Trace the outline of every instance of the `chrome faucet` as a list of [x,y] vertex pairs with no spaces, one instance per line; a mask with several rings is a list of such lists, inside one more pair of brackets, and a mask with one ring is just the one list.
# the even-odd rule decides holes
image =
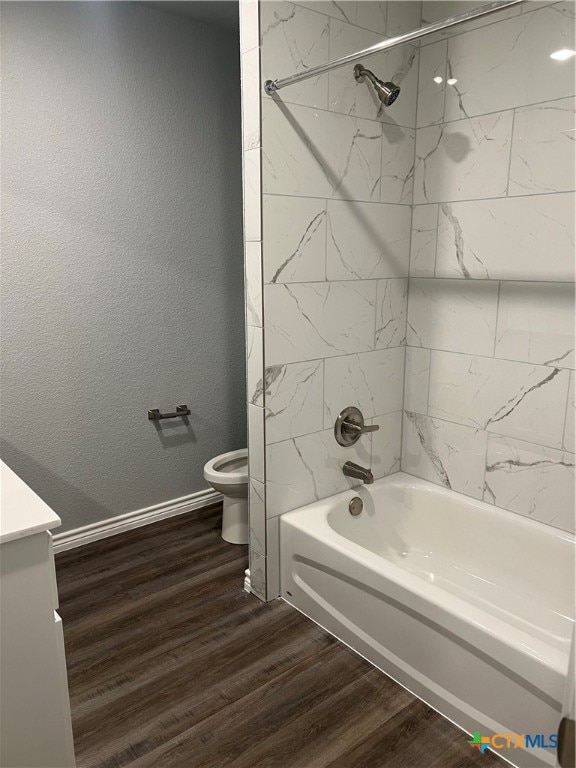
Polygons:
[[369,468],[365,468],[353,462],[347,461],[343,466],[343,474],[348,477],[362,480],[366,484],[371,484],[375,481],[372,472]]

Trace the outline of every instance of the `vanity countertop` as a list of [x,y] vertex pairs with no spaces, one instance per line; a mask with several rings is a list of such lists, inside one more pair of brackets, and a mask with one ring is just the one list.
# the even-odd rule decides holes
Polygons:
[[0,543],[4,543],[56,527],[61,525],[61,520],[49,506],[15,473],[14,473],[5,463],[0,461]]

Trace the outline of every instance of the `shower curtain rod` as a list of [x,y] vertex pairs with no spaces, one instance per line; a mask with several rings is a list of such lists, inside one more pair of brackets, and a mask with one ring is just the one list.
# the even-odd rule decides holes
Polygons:
[[438,32],[496,12],[505,8],[514,6],[526,1],[524,0],[499,0],[476,8],[461,14],[383,41],[362,50],[289,76],[275,80],[265,80],[264,89],[270,96],[282,88],[324,73],[333,69],[353,63],[367,57],[430,35]]

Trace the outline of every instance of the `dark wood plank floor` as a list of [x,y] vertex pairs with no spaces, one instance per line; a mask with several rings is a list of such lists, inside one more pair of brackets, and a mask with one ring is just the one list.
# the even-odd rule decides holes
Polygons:
[[65,638],[78,768],[223,768],[495,768],[504,764],[492,755],[481,755],[467,745],[465,735],[282,601],[263,604],[241,588],[246,559],[245,548],[224,543],[219,536],[220,509],[215,507],[119,535],[57,556],[57,570]]

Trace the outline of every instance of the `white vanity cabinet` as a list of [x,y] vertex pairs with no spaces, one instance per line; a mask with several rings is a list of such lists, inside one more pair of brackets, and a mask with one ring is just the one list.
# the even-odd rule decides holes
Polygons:
[[75,765],[62,624],[57,612],[58,598],[50,529],[59,525],[61,519],[8,467],[0,461],[1,504],[0,515],[0,768],[69,768]]

